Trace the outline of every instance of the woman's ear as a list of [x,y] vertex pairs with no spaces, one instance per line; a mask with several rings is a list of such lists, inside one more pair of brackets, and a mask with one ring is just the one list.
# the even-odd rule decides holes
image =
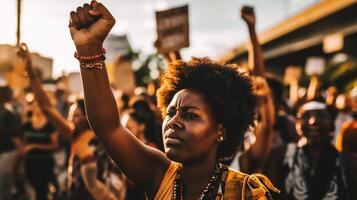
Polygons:
[[218,126],[217,141],[219,142],[223,142],[226,138],[226,133],[225,129],[222,124],[219,124]]

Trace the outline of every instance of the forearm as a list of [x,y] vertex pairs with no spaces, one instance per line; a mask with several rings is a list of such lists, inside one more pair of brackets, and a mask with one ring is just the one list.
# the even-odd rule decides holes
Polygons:
[[30,80],[30,84],[36,99],[37,100],[41,110],[46,116],[48,119],[59,132],[63,134],[68,138],[68,136],[72,134],[74,128],[73,124],[72,124],[59,113],[57,109],[51,102],[43,88],[39,80],[35,77],[31,77]]
[[[92,128],[96,134],[106,133],[115,130],[119,125],[119,114],[113,94],[110,87],[107,72],[105,68],[100,70],[96,69],[92,70],[86,69],[81,69],[81,73],[82,77],[84,93],[85,103],[87,111],[87,117]],[[102,135],[98,135],[99,137]]]
[[18,55],[22,58],[24,63],[26,72],[29,78],[29,84],[35,96],[35,98],[41,110],[46,116],[50,122],[54,125],[56,129],[62,133],[68,134],[73,132],[74,126],[59,113],[55,105],[53,105],[50,99],[43,88],[40,80],[35,74],[33,70],[32,62],[30,53],[26,44],[22,43],[20,46],[20,50],[18,51]]
[[251,157],[253,158],[254,162],[258,164],[260,168],[261,167],[262,167],[266,159],[269,154],[272,144],[272,140],[273,128],[275,121],[275,114],[274,105],[270,94],[268,94],[264,102],[262,102],[259,108],[259,112],[261,117],[261,120],[256,127],[255,130],[256,141],[252,146],[250,150]]
[[31,75],[29,79],[31,88],[35,96],[36,100],[42,111],[45,111],[51,108],[51,107],[55,107],[51,104],[51,102],[43,88],[40,81],[35,75]]
[[248,27],[252,49],[253,52],[250,52],[249,55],[252,58],[249,58],[250,63],[248,64],[251,66],[253,66],[253,71],[255,75],[260,76],[264,76],[265,70],[265,65],[263,55],[263,51],[261,46],[258,40],[254,26],[248,26]]
[[261,108],[262,117],[262,121],[265,125],[266,128],[271,129],[272,129],[275,123],[275,109],[273,100],[271,94],[268,94],[266,97],[266,103],[265,101]]

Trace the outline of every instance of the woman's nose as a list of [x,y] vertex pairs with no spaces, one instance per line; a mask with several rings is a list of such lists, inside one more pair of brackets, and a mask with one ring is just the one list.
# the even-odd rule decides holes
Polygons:
[[183,127],[183,125],[180,119],[179,120],[180,116],[179,118],[179,113],[176,113],[175,116],[174,116],[170,119],[168,123],[168,127],[171,129],[182,129]]

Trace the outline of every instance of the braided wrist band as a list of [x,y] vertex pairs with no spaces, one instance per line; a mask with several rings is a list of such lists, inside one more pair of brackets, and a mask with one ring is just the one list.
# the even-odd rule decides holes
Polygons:
[[105,57],[106,51],[103,47],[101,51],[101,52],[98,53],[98,54],[90,56],[81,56],[77,53],[79,52],[75,52],[74,54],[74,57],[81,61],[83,60],[88,61],[96,60],[101,58]]
[[102,69],[105,64],[104,60],[106,59],[105,55],[106,51],[104,48],[98,54],[90,56],[81,56],[77,53],[79,52],[75,52],[74,57],[79,60],[81,69],[82,68],[89,69]]
[[95,60],[93,61],[80,61],[80,67],[86,69],[103,69],[103,66],[105,66],[105,64],[104,60]]

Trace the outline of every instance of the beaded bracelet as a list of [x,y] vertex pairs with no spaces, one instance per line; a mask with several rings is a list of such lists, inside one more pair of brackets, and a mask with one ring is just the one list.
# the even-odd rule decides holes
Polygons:
[[90,56],[80,56],[77,51],[76,53],[75,51],[74,56],[74,57],[81,61],[87,61],[96,60],[100,59],[104,57],[105,59],[105,55],[106,51],[103,47],[101,51],[101,52],[98,53],[98,54]]
[[104,60],[97,60],[95,61],[80,61],[80,67],[86,69],[104,69],[102,68],[106,65],[105,64]]
[[106,50],[103,48],[100,53],[97,54],[92,56],[81,56],[77,53],[79,52],[75,52],[74,57],[78,59],[80,63],[80,67],[82,68],[89,69],[102,69],[105,64],[104,60],[107,58],[105,56]]

